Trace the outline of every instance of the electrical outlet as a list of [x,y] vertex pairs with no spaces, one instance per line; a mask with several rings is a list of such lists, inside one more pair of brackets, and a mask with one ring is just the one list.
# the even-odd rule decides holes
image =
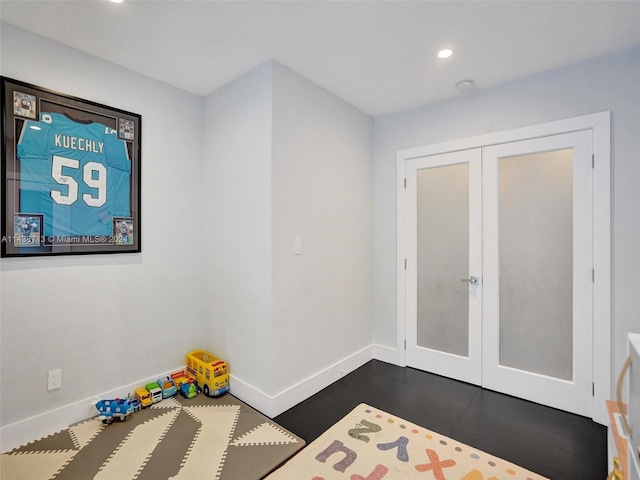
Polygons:
[[48,372],[48,391],[52,390],[57,389],[61,387],[61,370],[59,369],[55,369],[57,370],[52,370]]

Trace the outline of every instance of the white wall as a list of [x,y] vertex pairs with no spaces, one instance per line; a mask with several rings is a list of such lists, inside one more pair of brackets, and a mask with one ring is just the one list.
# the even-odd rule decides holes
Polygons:
[[205,321],[207,326],[206,347],[229,362],[233,376],[265,392],[270,388],[271,279],[271,63],[267,62],[210,95],[205,101],[202,170],[204,189],[204,210],[203,225],[206,242],[202,253]]
[[612,111],[612,291],[613,347],[612,378],[616,377],[626,355],[626,331],[640,331],[640,298],[637,294],[637,273],[640,269],[640,216],[637,209],[640,202],[640,46],[623,52],[551,71],[426,107],[374,119],[374,225],[373,229],[374,253],[373,268],[374,290],[373,315],[374,342],[395,350],[396,340],[396,186],[396,169],[395,154],[397,150],[469,137],[608,110]]
[[[335,96],[282,65],[274,62],[273,74],[273,246],[273,326],[272,349],[274,356],[273,365],[277,371],[272,388],[275,393],[370,345],[371,341],[371,223],[373,122],[371,118]],[[294,255],[294,237],[302,237],[303,255]]]
[[[31,258],[4,258],[0,263],[0,356],[2,381],[0,423],[4,427],[122,386],[144,381],[183,364],[186,351],[202,344],[201,230],[189,226],[200,224],[202,217],[201,141],[202,99],[6,24],[1,24],[0,71],[2,75],[140,114],[142,118],[142,254]],[[47,371],[62,368],[62,388],[47,393]],[[64,425],[65,415],[58,416]]]
[[[205,317],[208,324],[210,346],[230,362],[235,393],[267,414],[275,415],[336,379],[341,369],[352,369],[372,354],[357,354],[371,345],[371,192],[372,118],[278,63],[270,60],[206,98],[204,142],[205,226],[209,242],[204,254]],[[303,237],[303,255],[294,256],[294,237]]]

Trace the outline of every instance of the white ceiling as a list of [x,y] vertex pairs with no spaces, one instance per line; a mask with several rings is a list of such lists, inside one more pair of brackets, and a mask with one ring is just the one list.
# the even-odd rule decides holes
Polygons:
[[[377,1],[160,1],[126,0],[118,6],[106,0],[54,1],[2,1],[0,7],[1,20],[110,61],[190,92],[204,96],[270,58],[287,66],[373,116],[404,110],[459,95],[455,86],[460,80],[471,79],[479,89],[640,44],[640,1]],[[455,55],[449,60],[439,60],[435,53],[444,47],[455,49]]]

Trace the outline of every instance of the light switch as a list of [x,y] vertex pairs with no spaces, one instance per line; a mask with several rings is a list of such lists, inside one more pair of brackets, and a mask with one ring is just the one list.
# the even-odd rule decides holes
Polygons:
[[295,237],[294,247],[294,251],[295,255],[300,255],[303,253],[302,238],[303,237]]

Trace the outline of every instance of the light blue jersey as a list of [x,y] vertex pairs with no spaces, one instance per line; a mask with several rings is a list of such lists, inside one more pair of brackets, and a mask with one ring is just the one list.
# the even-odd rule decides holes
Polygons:
[[98,123],[80,123],[58,113],[42,113],[39,122],[29,121],[25,123],[17,148],[17,153],[20,163],[20,212],[44,215],[44,236],[57,236],[113,235],[113,217],[130,217],[130,187],[131,165],[125,143],[118,139],[114,129]]

